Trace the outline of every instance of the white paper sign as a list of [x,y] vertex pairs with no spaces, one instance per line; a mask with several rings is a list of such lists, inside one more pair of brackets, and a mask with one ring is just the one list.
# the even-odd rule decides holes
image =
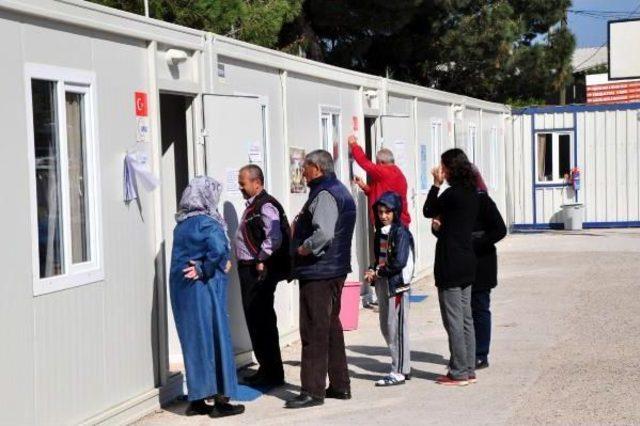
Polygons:
[[149,130],[148,117],[137,117],[137,121],[136,140],[138,142],[149,142]]
[[238,177],[239,169],[231,168],[227,168],[226,170],[225,185],[225,189],[228,196],[236,196],[241,194],[238,183]]
[[262,142],[255,141],[250,144],[249,149],[249,162],[252,164],[256,164],[260,166],[264,163],[264,155],[263,151]]
[[405,142],[403,141],[395,141],[393,147],[393,152],[395,160],[396,165],[402,169],[406,169],[407,161],[406,155]]

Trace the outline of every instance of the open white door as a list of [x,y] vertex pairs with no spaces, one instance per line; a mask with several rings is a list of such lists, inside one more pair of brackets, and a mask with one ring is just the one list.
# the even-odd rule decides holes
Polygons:
[[[381,117],[381,133],[382,137],[381,144],[377,149],[384,148],[390,149],[394,155],[396,165],[403,171],[408,185],[407,195],[408,209],[412,219],[410,229],[416,241],[417,232],[418,228],[417,225],[421,216],[421,206],[417,206],[417,194],[416,149],[414,141],[414,135],[413,122],[409,116],[386,115]],[[419,272],[419,260],[420,254],[419,245],[416,243],[416,272]]]
[[[220,210],[228,224],[228,234],[233,246],[235,233],[245,207],[245,203],[237,183],[238,169],[251,162],[263,166],[265,158],[263,135],[263,122],[260,98],[247,96],[233,96],[206,94],[203,97],[203,105],[206,142],[205,150],[206,174],[223,183],[224,191],[220,201]],[[234,260],[234,267],[230,273],[230,281],[228,307],[235,354],[250,354],[252,348],[246,326],[242,305],[240,287]]]

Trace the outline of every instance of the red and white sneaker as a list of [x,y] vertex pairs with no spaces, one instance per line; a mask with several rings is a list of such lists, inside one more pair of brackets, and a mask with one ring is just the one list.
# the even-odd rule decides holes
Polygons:
[[445,386],[467,386],[470,382],[466,379],[457,379],[447,374],[448,375],[439,376],[436,381],[436,383]]
[[469,384],[472,384],[477,383],[477,378],[475,374],[471,374],[473,375],[469,375],[468,380]]

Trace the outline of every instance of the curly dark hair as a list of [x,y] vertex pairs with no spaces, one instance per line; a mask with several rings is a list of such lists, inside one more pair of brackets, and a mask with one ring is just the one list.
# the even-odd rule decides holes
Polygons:
[[471,189],[476,187],[476,175],[472,164],[462,149],[454,148],[446,151],[441,155],[442,164],[448,169],[448,183],[452,186],[460,186]]

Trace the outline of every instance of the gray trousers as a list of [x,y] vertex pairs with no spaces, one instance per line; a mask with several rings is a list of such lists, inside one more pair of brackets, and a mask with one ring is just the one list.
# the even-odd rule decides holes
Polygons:
[[448,336],[450,355],[449,367],[451,376],[457,379],[466,379],[471,375],[475,375],[475,338],[471,304],[471,294],[472,286],[469,285],[463,288],[459,287],[449,288],[438,288],[438,294],[441,313],[444,326]]
[[375,288],[378,300],[380,327],[383,336],[389,348],[392,362],[391,372],[405,375],[410,374],[411,370],[410,361],[410,346],[408,322],[409,316],[409,292],[406,291],[398,295],[389,295],[388,283],[386,278],[378,278],[375,284]]

